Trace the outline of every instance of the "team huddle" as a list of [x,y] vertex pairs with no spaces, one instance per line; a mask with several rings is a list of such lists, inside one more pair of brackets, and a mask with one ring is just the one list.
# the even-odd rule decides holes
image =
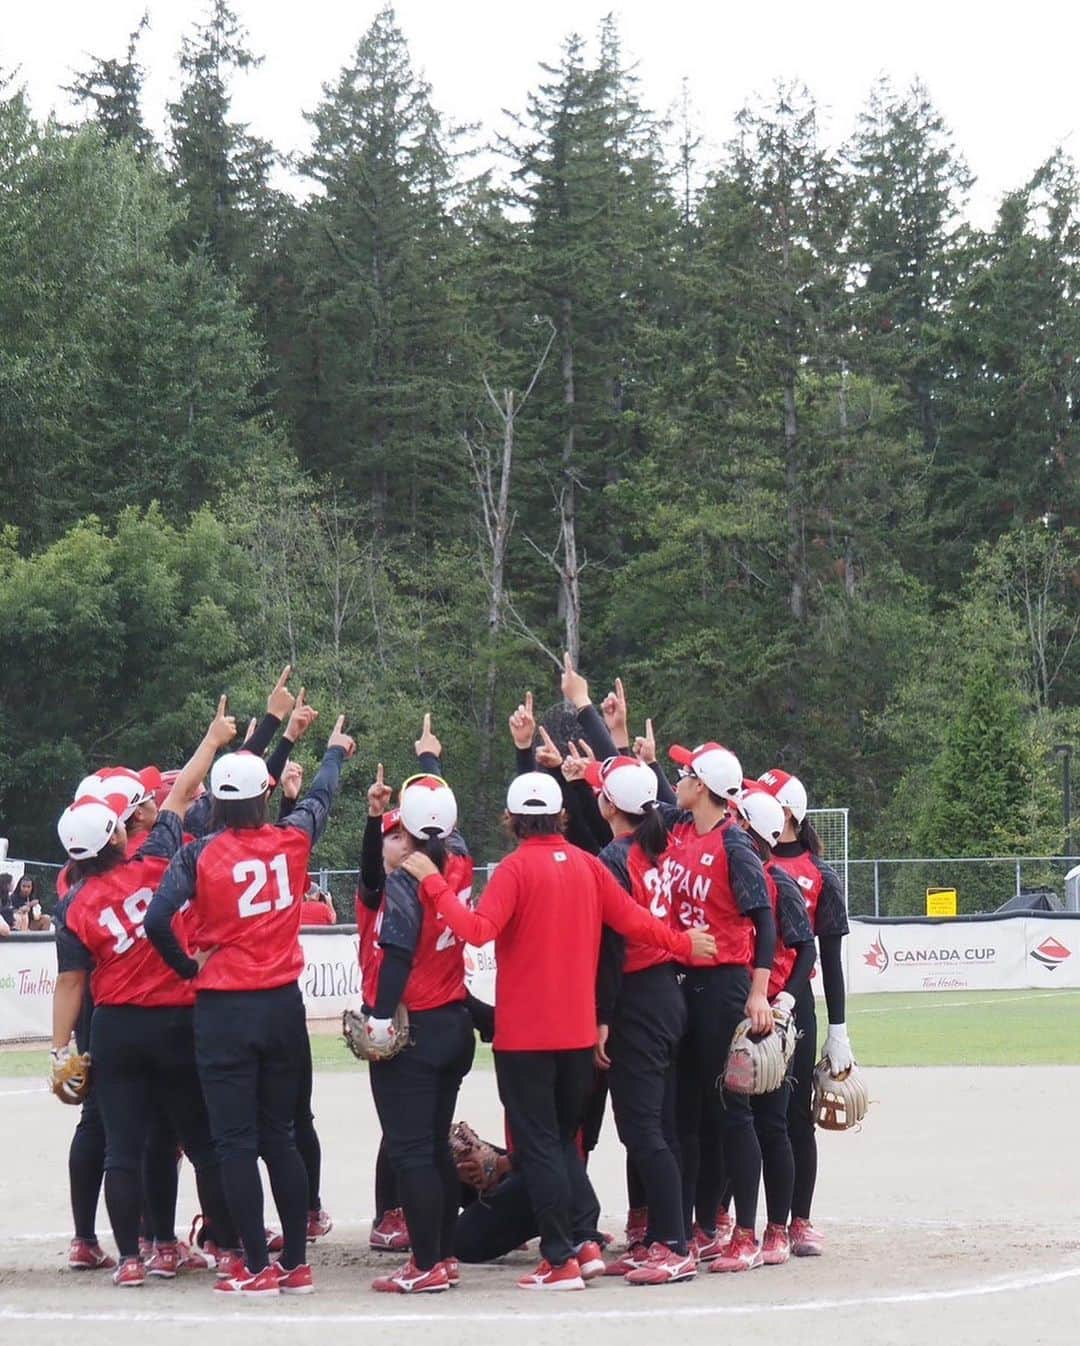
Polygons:
[[[598,708],[567,657],[561,687],[575,717],[558,742],[535,718],[530,693],[509,718],[518,768],[506,794],[504,824],[514,846],[473,904],[473,865],[429,716],[415,745],[419,769],[393,793],[379,764],[368,797],[357,902],[362,998],[345,1014],[345,1040],[366,1061],[380,1128],[371,1248],[409,1256],[372,1286],[387,1293],[444,1292],[461,1281],[460,1264],[494,1260],[539,1237],[541,1264],[517,1282],[522,1289],[578,1290],[600,1275],[653,1286],[820,1255],[824,1241],[810,1220],[817,1165],[815,1118],[840,1129],[861,1120],[867,1101],[847,1036],[841,946],[847,927],[842,884],[822,860],[800,780],[776,768],[750,781],[735,754],[717,743],[669,749],[679,773],[674,788],[659,767],[651,721],[632,739],[621,681]],[[223,698],[202,742],[180,771],[103,769],[83,780],[57,826],[69,862],[60,876],[52,1060],[53,1092],[82,1109],[69,1160],[74,1230],[69,1266],[110,1269],[120,1287],[194,1270],[215,1271],[214,1291],[243,1298],[313,1291],[307,1244],[331,1231],[320,1193],[321,1153],[311,1111],[312,1059],[299,984],[310,852],[326,827],[344,763],[356,750],[339,717],[308,791],[290,754],[318,713],[288,690],[286,668],[241,750]],[[609,1258],[589,1169],[609,1097],[626,1158],[626,1250]],[[491,1043],[506,1132],[499,1145],[480,1139],[454,1112],[479,1037]],[[202,1214],[186,1243],[175,1235],[179,1152],[193,1164]],[[467,984],[465,948],[491,945],[497,968],[494,994],[474,995]],[[818,949],[829,1028],[820,1065],[812,979]],[[101,1180],[120,1263],[100,1248],[95,1227]],[[282,1233],[266,1230],[259,1158],[267,1170]],[[759,1236],[757,1205],[763,1178],[767,1221]],[[268,810],[280,783],[277,821]]]

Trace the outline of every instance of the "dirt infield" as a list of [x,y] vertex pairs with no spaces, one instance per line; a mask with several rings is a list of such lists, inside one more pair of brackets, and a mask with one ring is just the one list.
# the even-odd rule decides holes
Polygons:
[[[101,1276],[64,1269],[67,1226],[66,1152],[73,1117],[27,1080],[0,1080],[0,1130],[5,1142],[0,1171],[0,1341],[5,1346],[46,1346],[53,1343],[177,1346],[197,1335],[236,1346],[354,1342],[377,1335],[380,1346],[419,1341],[497,1346],[550,1346],[590,1336],[590,1346],[651,1342],[669,1330],[683,1340],[708,1332],[753,1345],[786,1337],[808,1344],[895,1346],[941,1341],[953,1346],[1076,1342],[1080,1317],[1080,1166],[1075,1159],[1080,1067],[878,1071],[871,1076],[875,1106],[862,1133],[822,1137],[817,1219],[829,1239],[826,1257],[734,1277],[706,1275],[687,1285],[635,1290],[618,1281],[594,1282],[584,1295],[534,1296],[514,1289],[515,1270],[536,1260],[523,1254],[492,1267],[463,1268],[462,1288],[440,1297],[392,1298],[369,1292],[370,1277],[388,1261],[366,1247],[375,1139],[374,1116],[362,1071],[318,1076],[315,1107],[324,1149],[324,1200],[336,1219],[335,1231],[312,1251],[319,1293],[312,1298],[222,1304],[211,1295],[209,1276],[187,1277],[123,1293]],[[622,1158],[609,1118],[593,1170],[609,1229],[620,1230],[624,1213]],[[477,1070],[466,1083],[458,1113],[491,1136],[500,1135],[500,1116],[491,1072]],[[193,1210],[191,1175],[185,1171],[180,1211]],[[108,1247],[104,1209],[98,1226]]]

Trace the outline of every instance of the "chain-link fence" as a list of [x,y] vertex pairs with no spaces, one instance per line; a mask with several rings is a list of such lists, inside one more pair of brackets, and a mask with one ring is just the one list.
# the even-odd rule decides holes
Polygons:
[[1044,895],[1053,906],[1069,907],[1065,875],[1080,862],[1077,856],[1027,857],[1006,857],[874,859],[849,861],[849,912],[858,916],[925,916],[927,890],[933,888],[956,889],[957,909],[960,914],[991,913],[1011,899],[1024,896],[1038,902]]
[[[847,809],[810,811],[823,843],[823,856],[844,878],[850,913],[855,916],[925,916],[927,888],[956,888],[960,914],[990,913],[1015,896],[1048,894],[1053,905],[1069,906],[1064,876],[1080,863],[1079,856],[1029,857],[912,858],[848,859]],[[311,874],[317,883],[332,894],[339,923],[355,921],[355,897],[359,871],[316,869]],[[59,864],[25,860],[22,872],[35,879],[37,895],[46,913],[52,911],[56,904],[55,885]],[[496,865],[492,862],[475,865],[473,896],[480,895]]]

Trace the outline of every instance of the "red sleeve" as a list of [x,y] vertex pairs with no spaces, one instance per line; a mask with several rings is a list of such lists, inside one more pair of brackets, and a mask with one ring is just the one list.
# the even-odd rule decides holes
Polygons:
[[651,915],[647,908],[639,905],[622,887],[602,863],[596,861],[593,866],[602,897],[602,917],[604,924],[630,939],[666,950],[682,961],[689,961],[692,956],[692,947],[689,933],[675,930]]
[[472,911],[462,903],[441,874],[431,875],[421,883],[420,893],[423,900],[434,908],[438,915],[458,938],[478,946],[493,940],[500,934],[510,919],[516,906],[518,892],[517,875],[506,861],[499,865],[487,886],[477,908]]
[[305,900],[302,904],[301,924],[306,926],[331,925],[335,923],[334,915],[325,903]]

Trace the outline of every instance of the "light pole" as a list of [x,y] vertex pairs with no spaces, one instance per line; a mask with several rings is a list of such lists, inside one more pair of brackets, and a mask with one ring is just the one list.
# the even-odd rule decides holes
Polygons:
[[1071,825],[1072,806],[1071,793],[1071,761],[1073,750],[1073,745],[1069,744],[1054,745],[1053,751],[1055,756],[1062,758],[1062,783],[1063,817],[1066,854],[1071,856],[1073,852]]

